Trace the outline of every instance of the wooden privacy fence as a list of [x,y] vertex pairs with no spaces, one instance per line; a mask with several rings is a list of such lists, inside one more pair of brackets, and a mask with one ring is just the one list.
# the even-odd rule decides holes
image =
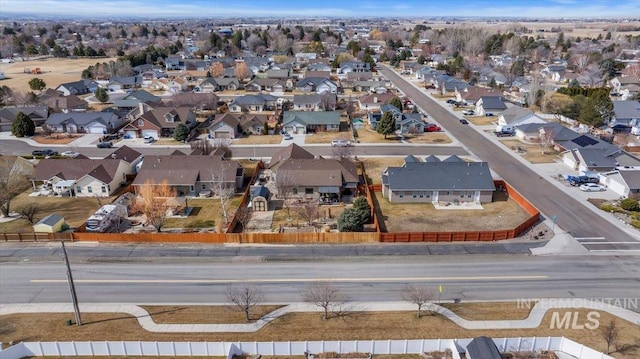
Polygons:
[[21,233],[0,233],[0,239],[7,241],[31,241],[36,242],[41,241],[43,242],[55,240],[72,240],[72,233],[44,233],[26,232]]

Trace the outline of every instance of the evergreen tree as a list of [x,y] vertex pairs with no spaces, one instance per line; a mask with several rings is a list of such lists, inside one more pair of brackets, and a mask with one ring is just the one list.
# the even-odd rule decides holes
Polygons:
[[397,108],[398,110],[402,112],[403,111],[403,107],[402,102],[398,97],[394,97],[388,101],[388,104],[393,106]]
[[105,103],[109,101],[109,95],[106,89],[102,87],[98,87],[98,88],[95,93],[95,95],[96,99],[102,103]]
[[182,142],[186,140],[189,134],[189,130],[188,129],[184,124],[180,123],[181,124],[178,124],[174,131],[173,136],[173,138],[177,141]]
[[387,136],[395,132],[396,123],[395,125],[395,119],[389,110],[382,115],[381,119],[377,125],[376,130],[379,134],[383,134],[386,140]]
[[12,134],[17,137],[33,136],[35,132],[35,125],[33,121],[25,114],[23,112],[19,112],[16,117],[16,118],[12,124]]
[[340,215],[337,220],[338,224],[338,230],[341,232],[362,232],[364,229],[364,222],[362,217],[362,213],[358,211],[353,208],[346,208]]

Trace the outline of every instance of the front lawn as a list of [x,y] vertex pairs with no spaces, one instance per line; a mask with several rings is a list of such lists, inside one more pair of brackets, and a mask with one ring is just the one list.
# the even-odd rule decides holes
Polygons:
[[432,144],[447,144],[452,142],[450,138],[443,132],[424,132],[426,133],[410,134],[405,134],[405,138],[407,142],[411,143]]
[[378,133],[373,130],[363,129],[361,130],[356,130],[358,136],[357,138],[360,143],[391,143],[389,144],[397,143],[401,143],[399,137],[395,135],[387,135],[386,140],[383,135]]
[[[38,220],[52,213],[58,214],[64,217],[66,223],[71,227],[77,227],[83,224],[100,207],[96,198],[62,197],[47,197],[43,196],[37,197],[28,197],[32,190],[28,190],[14,198],[11,202],[11,212],[18,212],[28,204],[37,205],[38,211],[35,217]],[[25,219],[18,219],[8,222],[0,223],[0,232],[10,233],[27,232],[33,232],[32,225]],[[107,204],[111,202],[110,198],[101,199],[102,204]]]
[[516,140],[510,139],[512,140],[501,140],[501,143],[508,147],[513,151],[519,154],[526,160],[533,164],[540,163],[554,163],[558,160],[560,153],[552,149],[546,148],[543,154],[540,145],[536,144],[532,144],[526,143]]
[[495,116],[466,116],[465,118],[470,122],[478,126],[485,125],[489,125],[497,123],[497,117]]
[[249,135],[247,136],[243,136],[242,138],[238,138],[233,140],[233,144],[238,145],[251,145],[274,144],[280,144],[282,140],[282,135]]
[[311,134],[307,134],[305,137],[305,144],[330,144],[332,140],[337,139],[343,139],[348,141],[352,141],[352,135],[348,132],[318,132]]

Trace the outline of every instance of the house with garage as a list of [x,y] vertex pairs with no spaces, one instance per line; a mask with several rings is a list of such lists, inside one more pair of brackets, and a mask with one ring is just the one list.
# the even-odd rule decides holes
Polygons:
[[304,134],[316,132],[338,132],[340,128],[340,111],[284,111],[283,116],[283,127],[286,132],[294,134]]
[[384,93],[382,94],[371,94],[362,96],[358,98],[358,105],[361,110],[369,112],[370,111],[380,111],[382,105],[386,104],[392,99],[396,97],[395,94],[389,93]]
[[333,111],[336,109],[337,99],[337,95],[332,93],[325,92],[320,94],[316,94],[294,95],[293,102],[293,111]]
[[629,127],[640,126],[640,101],[636,100],[628,100],[624,101],[612,101],[613,105],[613,115],[609,123],[609,127]]
[[400,122],[396,122],[396,128],[400,133],[407,134],[411,133],[412,134],[424,133],[424,123],[419,113],[407,113],[402,115]]
[[13,123],[18,114],[22,112],[24,114],[32,120],[36,126],[41,126],[45,122],[49,115],[49,106],[30,106],[16,107],[12,106],[10,107],[4,107],[0,108],[0,131],[10,131]]
[[424,162],[406,161],[402,167],[389,167],[382,172],[382,195],[392,203],[431,203],[435,204],[451,202],[456,203],[470,202],[478,204],[492,202],[495,187],[489,166],[486,162],[466,162],[456,156],[452,156],[441,161],[436,157]]
[[186,155],[174,154],[172,155],[158,155],[146,156],[135,179],[132,183],[137,194],[145,183],[160,183],[167,180],[168,185],[174,188],[179,196],[195,196],[202,192],[208,191],[216,196],[220,194],[220,189],[236,191],[242,188],[244,171],[241,165],[235,161],[226,160],[220,155]]
[[272,111],[276,108],[278,97],[268,94],[251,94],[235,97],[228,106],[229,112],[234,113],[259,112]]
[[57,195],[69,195],[79,197],[107,197],[113,195],[127,179],[127,175],[135,174],[129,162],[116,158],[95,159],[79,158],[72,159],[43,159],[37,164],[32,180],[35,189],[37,183],[42,183],[54,189],[58,188]]
[[128,138],[145,138],[152,137],[156,139],[163,137],[171,137],[175,129],[179,124],[183,124],[190,130],[197,126],[196,115],[192,112],[190,107],[184,106],[175,107],[159,106],[152,106],[149,110],[139,114],[122,129],[122,130]]
[[329,74],[332,70],[332,68],[329,64],[321,62],[315,62],[317,63],[312,63],[307,66],[305,72],[305,77],[313,77],[308,75],[306,75],[310,72],[318,72],[316,71],[325,72],[329,72]]
[[144,90],[137,90],[126,96],[121,99],[113,101],[113,107],[121,109],[127,109],[131,110],[137,107],[142,103],[153,104],[161,104],[161,98],[150,93]]
[[601,183],[607,186],[607,189],[625,198],[635,197],[637,198],[640,194],[640,167],[625,166],[621,167],[618,167],[614,170],[600,174]]
[[498,126],[509,126],[514,127],[527,124],[531,124],[535,123],[540,124],[546,124],[547,122],[543,119],[539,117],[534,113],[524,108],[518,106],[514,106],[503,111],[498,117]]
[[310,92],[321,93],[325,92],[334,93],[338,93],[338,85],[332,81],[328,78],[316,77],[307,77],[297,81],[296,86],[296,90],[301,91],[305,93],[312,93]]
[[475,110],[476,115],[484,116],[487,115],[493,115],[497,116],[507,109],[506,105],[501,96],[481,96],[476,103]]
[[46,127],[53,132],[60,133],[79,133],[102,134],[112,133],[116,130],[123,126],[125,122],[123,118],[113,113],[107,112],[72,112],[70,113],[52,113],[45,121]]
[[240,121],[237,114],[229,113],[225,114],[216,114],[214,120],[211,124],[207,129],[210,137],[215,139],[224,138],[235,138],[240,136],[242,132],[240,125]]
[[200,84],[195,87],[193,91],[198,93],[201,92],[206,93],[210,92],[229,91],[233,91],[237,90],[241,88],[240,82],[237,78],[233,77],[218,77],[216,78],[207,78],[203,80]]
[[75,95],[64,96],[55,90],[51,89],[47,89],[40,97],[40,102],[44,104],[50,108],[54,112],[82,112],[88,110],[88,103],[84,100]]
[[475,106],[477,102],[481,97],[486,96],[501,96],[501,94],[493,89],[475,86],[469,86],[462,89],[455,89],[454,93],[456,97],[456,101],[460,103],[464,106]]
[[355,92],[367,92],[375,94],[384,94],[389,92],[389,83],[385,81],[378,81],[369,80],[365,81],[342,81],[342,88],[351,88]]
[[273,179],[278,187],[278,180],[292,184],[292,197],[304,200],[320,201],[320,203],[333,203],[350,200],[356,193],[359,180],[355,163],[347,158],[335,159],[317,158],[299,146],[292,144],[274,154],[269,164],[269,168],[274,172]]
[[445,74],[441,74],[432,79],[432,83],[436,88],[442,95],[450,94],[454,94],[456,90],[460,91],[470,85],[467,83],[454,77]]
[[308,63],[313,60],[317,59],[317,54],[314,52],[307,53],[301,52],[300,53],[296,53],[295,56],[296,62],[301,63]]
[[141,153],[134,149],[125,145],[119,147],[113,152],[105,157],[105,159],[116,159],[124,161],[128,165],[127,174],[135,174],[137,171],[137,166],[143,161],[144,157]]
[[610,85],[613,93],[616,93],[620,95],[620,100],[627,100],[633,96],[640,93],[640,79],[636,76],[620,76],[616,77],[610,81]]
[[[608,172],[620,166],[635,167],[640,167],[640,159],[627,152],[617,147],[604,142],[599,142],[589,146],[573,148],[564,152],[562,156],[564,163],[575,170],[582,171]],[[584,139],[581,136],[576,139]]]
[[290,90],[293,86],[287,86],[287,83],[284,81],[276,79],[257,78],[245,85],[245,91],[250,92],[258,92],[265,91],[271,93],[283,94],[286,90]]
[[141,87],[143,82],[142,76],[127,76],[123,77],[111,77],[107,86],[107,88],[110,92],[128,90],[136,89]]
[[340,63],[340,66],[337,71],[338,75],[342,74],[346,75],[347,73],[354,72],[371,72],[371,68],[369,62],[353,61],[344,61]]
[[82,95],[92,93],[96,91],[99,85],[94,81],[88,80],[79,80],[79,81],[64,83],[59,85],[55,90],[59,92],[62,96],[77,95]]

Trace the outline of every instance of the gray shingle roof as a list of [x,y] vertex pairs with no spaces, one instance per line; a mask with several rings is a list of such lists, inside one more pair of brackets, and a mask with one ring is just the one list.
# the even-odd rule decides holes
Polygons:
[[473,339],[466,347],[466,357],[469,359],[502,359],[501,355],[498,349],[493,340],[485,336],[481,336]]
[[53,213],[44,217],[39,221],[35,225],[42,224],[52,226],[59,222],[59,221],[64,219],[63,216]]
[[404,167],[389,167],[386,172],[390,189],[397,190],[495,190],[495,188],[489,167],[486,162],[443,162],[412,162],[406,163]]
[[50,115],[46,120],[46,124],[51,125],[56,125],[64,123],[71,123],[83,126],[95,121],[106,125],[111,122],[117,122],[117,115],[112,113],[98,112],[71,112],[69,113],[55,113]]
[[338,111],[285,111],[283,115],[283,123],[285,126],[290,123],[295,121],[307,125],[339,125],[340,121],[340,112]]
[[485,110],[487,109],[491,109],[502,110],[506,109],[506,105],[505,104],[500,96],[482,96],[478,101],[482,101],[482,105]]
[[613,110],[617,121],[623,120],[640,119],[640,101],[634,101],[613,101]]
[[622,170],[618,172],[620,173],[620,175],[624,180],[629,188],[633,190],[634,189],[640,189],[640,170]]

